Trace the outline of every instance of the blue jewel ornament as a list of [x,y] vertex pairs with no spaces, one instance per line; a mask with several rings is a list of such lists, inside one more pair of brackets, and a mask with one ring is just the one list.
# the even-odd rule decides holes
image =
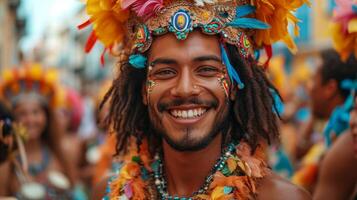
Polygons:
[[169,24],[169,31],[175,33],[177,39],[182,40],[186,39],[189,32],[193,30],[192,19],[189,12],[188,11],[183,9],[180,9],[172,15],[171,20]]
[[227,69],[228,74],[231,80],[231,81],[235,81],[237,84],[239,89],[243,89],[244,88],[244,84],[241,80],[237,72],[231,64],[229,60],[228,56],[224,47],[221,43],[220,45],[221,50],[221,54],[222,60],[225,65]]
[[136,43],[135,45],[138,50],[142,52],[144,49],[145,45],[150,38],[150,34],[148,28],[145,24],[139,24],[136,28],[136,36],[135,34],[136,39]]
[[231,193],[233,189],[233,188],[228,186],[224,186],[223,191],[225,195],[226,193],[226,195]]
[[129,56],[129,63],[134,67],[138,69],[142,69],[146,67],[147,59],[146,57],[141,54],[133,54]]

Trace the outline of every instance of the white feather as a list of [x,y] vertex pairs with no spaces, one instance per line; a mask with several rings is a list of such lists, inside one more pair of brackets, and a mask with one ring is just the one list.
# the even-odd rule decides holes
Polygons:
[[205,5],[203,4],[211,4],[216,3],[216,0],[195,0],[195,5],[201,7]]

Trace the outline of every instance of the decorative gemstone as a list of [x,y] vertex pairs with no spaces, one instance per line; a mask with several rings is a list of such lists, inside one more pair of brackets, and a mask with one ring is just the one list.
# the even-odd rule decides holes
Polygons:
[[188,11],[181,9],[180,8],[172,17],[171,22],[174,29],[179,32],[184,32],[190,29],[192,25],[191,21],[192,23],[191,17],[188,12]]
[[233,188],[231,187],[225,186],[223,189],[224,194],[228,194],[232,192]]

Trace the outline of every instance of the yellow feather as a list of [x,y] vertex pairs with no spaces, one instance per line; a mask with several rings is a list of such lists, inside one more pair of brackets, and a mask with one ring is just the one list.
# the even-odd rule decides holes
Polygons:
[[217,200],[221,197],[224,196],[224,187],[220,186],[219,186],[215,188],[214,189],[211,194],[211,200]]

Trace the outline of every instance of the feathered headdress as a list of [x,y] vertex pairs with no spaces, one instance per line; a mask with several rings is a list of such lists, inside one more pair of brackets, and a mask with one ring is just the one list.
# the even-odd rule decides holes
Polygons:
[[357,0],[336,0],[337,7],[334,11],[333,22],[331,26],[331,29],[334,47],[341,56],[341,60],[347,60],[352,53],[357,58]]
[[[271,45],[277,41],[282,41],[286,43],[288,47],[292,52],[296,52],[296,47],[288,31],[288,24],[291,23],[295,26],[295,33],[298,33],[297,19],[292,13],[304,3],[308,3],[308,0],[216,0],[88,0],[86,4],[86,10],[90,18],[89,20],[79,26],[80,29],[92,24],[93,30],[89,38],[85,48],[88,53],[98,39],[106,46],[104,51],[109,50],[121,59],[127,60],[130,55],[146,51],[150,47],[152,40],[152,36],[165,34],[169,32],[174,33],[179,40],[185,39],[189,33],[196,28],[200,28],[205,34],[220,34],[225,42],[238,46],[241,51],[242,58],[254,55],[254,51],[260,48],[266,48],[269,57],[271,54]],[[141,63],[145,60],[137,56],[132,56],[133,62]],[[113,50],[119,46],[121,47],[119,53]]]
[[58,83],[58,73],[54,68],[48,69],[44,69],[41,65],[37,64],[33,64],[31,65],[26,65],[19,68],[7,69],[1,72],[2,78],[2,82],[0,82],[0,98],[5,100],[8,104],[12,105],[24,95],[28,94],[35,95],[41,98],[42,101],[52,107],[58,107],[64,105],[64,91],[60,87]]

